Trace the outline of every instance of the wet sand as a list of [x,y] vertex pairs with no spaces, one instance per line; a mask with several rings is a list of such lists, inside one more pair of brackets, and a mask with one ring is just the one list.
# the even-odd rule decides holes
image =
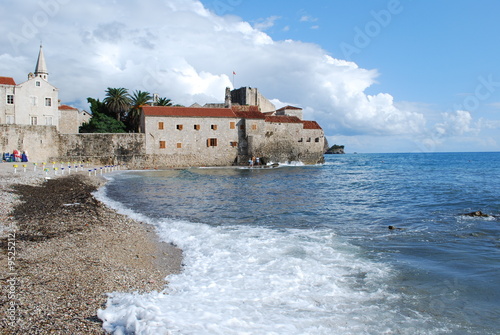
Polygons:
[[104,334],[101,321],[96,316],[97,310],[104,307],[107,300],[106,292],[141,292],[160,291],[165,288],[167,275],[181,270],[182,251],[172,245],[159,242],[153,227],[130,219],[113,211],[95,199],[91,193],[105,182],[101,177],[89,177],[85,172],[45,180],[43,174],[30,173],[13,175],[12,164],[4,163],[0,167],[0,234],[1,238],[0,271],[2,290],[0,297],[0,333],[5,334]]

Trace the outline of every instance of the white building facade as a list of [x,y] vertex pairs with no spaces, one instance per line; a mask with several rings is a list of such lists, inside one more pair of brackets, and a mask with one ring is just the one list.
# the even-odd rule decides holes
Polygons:
[[28,75],[28,80],[20,84],[16,84],[13,78],[7,77],[0,77],[0,124],[35,125],[54,126],[59,127],[59,100],[58,96],[59,92],[57,88],[48,82],[48,73],[42,47],[40,47],[37,63],[35,68],[35,72]]

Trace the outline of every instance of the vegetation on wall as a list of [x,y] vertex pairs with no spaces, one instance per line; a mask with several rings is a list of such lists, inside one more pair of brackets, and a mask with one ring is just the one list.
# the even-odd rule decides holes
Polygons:
[[87,98],[92,113],[92,117],[88,123],[84,123],[80,128],[80,133],[112,133],[135,132],[141,132],[140,125],[140,121],[142,113],[142,107],[146,105],[169,106],[173,105],[171,99],[160,97],[154,103],[152,95],[149,92],[137,90],[130,94],[127,88],[107,88],[105,97],[102,103],[99,99]]

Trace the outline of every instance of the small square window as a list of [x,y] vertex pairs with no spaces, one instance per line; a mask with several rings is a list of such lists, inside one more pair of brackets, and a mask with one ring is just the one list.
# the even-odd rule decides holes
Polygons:
[[200,130],[201,128],[202,127],[198,124],[196,125],[194,125],[194,130]]
[[14,95],[7,95],[7,104],[14,104]]
[[211,129],[213,130],[217,130],[217,125],[211,125]]
[[40,81],[36,81],[36,86],[39,87],[40,87],[41,84]]
[[52,102],[51,98],[45,98],[45,106],[50,106],[48,107],[52,106]]
[[238,146],[238,142],[232,141],[230,143],[231,148],[232,147],[237,147]]
[[207,139],[207,146],[210,147],[216,147],[217,145],[217,139],[215,138],[211,138]]
[[299,143],[302,142],[303,142],[303,138],[300,138],[298,141]]
[[234,122],[230,122],[230,129],[235,129],[236,125],[236,123]]
[[320,138],[315,138],[315,142],[318,143],[320,142]]
[[255,124],[252,125],[252,130],[257,130],[257,125]]
[[182,148],[182,143],[177,143],[177,148],[180,148],[178,149]]
[[164,122],[158,122],[158,128],[159,130],[163,130],[164,128]]
[[30,120],[30,124],[32,125],[36,125],[38,124],[37,119],[37,117],[31,117]]
[[177,125],[176,124],[176,129],[179,130],[183,130],[183,125],[181,124]]
[[166,141],[160,141],[159,144],[160,149],[165,149],[166,147]]

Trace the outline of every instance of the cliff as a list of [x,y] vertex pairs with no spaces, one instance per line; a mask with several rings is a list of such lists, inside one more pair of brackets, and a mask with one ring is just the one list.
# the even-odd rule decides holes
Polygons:
[[326,154],[345,154],[344,148],[346,147],[343,145],[334,145],[328,149],[325,153]]

